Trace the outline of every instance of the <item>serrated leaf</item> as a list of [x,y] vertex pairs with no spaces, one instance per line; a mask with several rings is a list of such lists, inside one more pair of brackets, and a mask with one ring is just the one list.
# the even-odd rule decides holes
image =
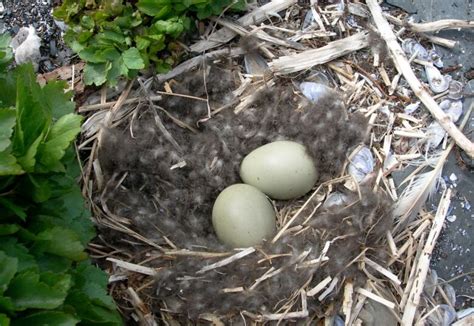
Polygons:
[[15,319],[12,323],[12,326],[31,326],[33,325],[38,326],[73,326],[78,324],[81,321],[71,315],[64,312],[58,311],[44,311],[28,315],[28,316]]
[[94,303],[113,310],[115,309],[115,305],[111,297],[107,295],[107,275],[103,271],[98,268],[94,266],[90,265],[90,262],[83,262],[78,266],[74,276],[75,289],[79,289],[89,297]]
[[43,273],[40,275],[33,271],[26,271],[16,275],[11,281],[8,288],[5,292],[5,295],[11,298],[17,310],[21,311],[29,308],[38,309],[54,309],[62,305],[66,297],[68,291],[71,285],[71,277],[66,274],[61,274]]
[[90,301],[90,298],[79,290],[70,290],[70,294],[67,299],[65,305],[69,305],[74,308],[83,323],[88,324],[96,325],[98,324],[102,325],[119,326],[123,324],[120,316],[115,309],[112,310],[95,304]]
[[113,61],[112,64],[111,68],[108,73],[107,75],[107,79],[110,86],[114,86],[117,84],[119,77],[123,76],[127,76],[128,72],[128,68],[125,65],[123,61],[123,57],[121,55],[120,57]]
[[34,168],[37,149],[51,123],[52,114],[48,106],[44,104],[44,95],[40,87],[36,81],[36,77],[31,64],[17,66],[16,73],[17,77],[16,104],[16,109],[17,117],[13,140],[12,154],[16,156],[19,163],[25,171],[31,172]]
[[38,155],[38,160],[42,170],[59,172],[55,168],[65,153],[65,151],[70,145],[80,131],[82,119],[82,117],[76,114],[71,113],[63,116],[53,125],[46,138],[44,144],[41,144]]
[[7,256],[5,252],[1,251],[0,252],[0,266],[2,266],[2,268],[0,268],[0,295],[3,294],[6,289],[7,289],[10,282],[13,278],[15,274],[17,271],[18,263],[18,259],[13,257]]
[[29,251],[24,245],[17,242],[17,239],[10,237],[6,238],[0,238],[0,249],[8,255],[8,256],[17,258],[18,260],[17,272],[22,272],[28,269],[38,270],[35,258],[31,255]]
[[87,258],[87,254],[84,251],[84,247],[81,243],[77,234],[73,230],[57,226],[39,233],[36,238],[36,242],[37,248],[45,252],[68,258],[75,261],[83,260]]
[[137,70],[145,68],[145,65],[140,53],[137,48],[133,47],[122,53],[123,61],[125,65],[128,69],[133,69]]
[[4,71],[12,61],[13,57],[13,55],[12,48],[8,45],[10,45],[11,37],[7,34],[0,34],[0,71]]
[[104,47],[102,46],[98,46],[90,47],[86,48],[79,53],[79,56],[84,60],[90,63],[105,63],[117,59],[121,54],[113,47],[108,45]]
[[16,113],[14,108],[0,108],[0,152],[6,150],[11,144],[11,138],[13,133],[13,129],[16,123]]
[[82,244],[85,246],[95,235],[95,229],[92,221],[90,212],[86,209],[80,188],[76,187],[68,192],[43,204],[41,208],[41,214],[48,214],[48,217],[41,215],[44,220],[51,221],[54,225],[68,227],[76,231]]
[[97,64],[91,63],[87,63],[84,69],[84,80],[86,85],[93,85],[100,86],[106,82],[107,81],[107,77],[108,71],[112,68],[111,64],[103,63]]
[[39,270],[43,272],[64,273],[71,273],[72,262],[70,259],[51,254],[45,253],[39,253],[32,249],[32,253],[34,253]]
[[16,158],[8,151],[3,151],[5,152],[0,152],[0,176],[15,175],[19,175],[25,172],[22,168],[17,162]]
[[42,95],[44,103],[49,109],[54,119],[58,119],[64,115],[68,114],[73,113],[75,108],[75,104],[71,100],[73,93],[72,91],[65,92],[64,90],[68,88],[68,84],[64,81],[51,81],[46,84],[42,89]]

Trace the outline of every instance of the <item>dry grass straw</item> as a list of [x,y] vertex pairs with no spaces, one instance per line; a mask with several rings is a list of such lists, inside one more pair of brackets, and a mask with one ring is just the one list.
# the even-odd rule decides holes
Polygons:
[[[327,74],[344,94],[347,107],[365,114],[371,120],[368,132],[369,145],[377,161],[374,173],[374,189],[389,194],[395,201],[399,197],[390,174],[394,170],[425,155],[422,149],[407,145],[414,139],[422,139],[427,136],[423,131],[430,119],[426,114],[416,116],[400,113],[408,102],[414,102],[418,97],[453,139],[444,151],[436,169],[440,169],[455,142],[472,154],[473,146],[458,129],[440,110],[433,97],[415,76],[413,65],[401,51],[398,40],[406,29],[412,32],[427,32],[449,28],[472,28],[472,22],[448,20],[422,24],[405,23],[403,14],[399,17],[382,13],[376,0],[367,0],[368,6],[350,2],[346,10],[358,19],[373,17],[376,26],[353,27],[335,10],[322,8],[313,0],[310,9],[317,25],[301,31],[297,22],[304,8],[298,6],[296,0],[281,0],[271,2],[247,14],[234,23],[222,18],[215,20],[213,32],[190,47],[194,52],[204,53],[184,62],[168,73],[153,77],[161,83],[194,69],[205,58],[217,60],[222,56],[237,57],[245,53],[239,48],[228,49],[228,42],[238,35],[254,35],[265,44],[270,63],[270,78],[242,77],[241,88],[235,92],[239,102],[231,104],[238,115],[251,104],[256,89],[273,86],[277,80],[276,75],[284,75],[295,80],[306,70],[317,68]],[[309,287],[310,279],[303,288],[294,289],[294,293],[279,311],[259,314],[242,310],[242,318],[258,323],[301,319],[330,321],[328,316],[338,313],[344,316],[345,325],[360,324],[358,316],[368,298],[388,307],[397,320],[405,326],[421,322],[437,309],[436,303],[424,297],[423,286],[429,267],[430,257],[445,218],[451,193],[449,189],[441,199],[435,216],[423,210],[415,212],[415,219],[401,218],[386,235],[386,247],[391,256],[386,266],[382,266],[366,257],[363,250],[351,264],[356,264],[369,277],[365,287],[356,287],[351,280],[329,274],[315,286]],[[206,267],[196,272],[196,277],[259,252],[258,247],[226,252],[191,251],[178,248],[169,239],[167,246],[159,245],[137,233],[129,220],[115,215],[108,208],[104,201],[96,201],[109,191],[97,160],[97,151],[101,138],[102,127],[119,125],[128,118],[136,116],[139,109],[145,105],[153,106],[164,96],[185,96],[197,101],[208,100],[161,90],[150,96],[150,79],[128,82],[118,99],[108,101],[105,88],[101,93],[100,102],[81,106],[78,111],[88,115],[90,124],[85,124],[84,137],[78,147],[81,157],[86,157],[82,170],[82,188],[98,225],[130,236],[132,246],[136,243],[147,244],[149,260],[162,259],[172,260],[178,257],[199,257],[210,262]],[[151,290],[156,269],[147,266],[147,261],[136,261],[133,254],[117,250],[100,237],[90,247],[92,257],[109,262],[111,292],[120,304],[122,312],[142,325],[175,324],[173,315],[163,305],[160,316],[153,314]],[[304,203],[297,203],[289,210],[279,212],[282,226],[271,242],[275,243],[283,234],[297,235],[307,227],[304,223],[297,225],[293,224],[309,203],[315,201],[321,203],[338,183],[356,191],[359,187],[348,175],[343,176],[320,185]],[[337,239],[325,243],[318,260],[306,260],[308,251],[295,258],[293,268],[323,265],[330,259],[326,255],[332,243]],[[372,46],[373,36],[369,36],[374,30],[380,32],[395,63],[380,57],[377,51],[359,51]],[[315,298],[324,304],[324,315],[310,316],[307,298]],[[259,284],[283,271],[269,267],[247,290],[255,289]],[[157,113],[155,122],[167,139],[180,149]],[[341,293],[341,306],[334,312],[335,306],[324,302],[327,295]],[[201,315],[201,320],[217,325],[223,325],[222,317],[211,314]],[[451,48],[452,41],[424,35],[419,36]],[[403,76],[414,92],[408,94],[400,86]],[[209,118],[227,108],[210,108]],[[243,292],[244,287],[221,289],[225,292]],[[285,16],[278,19],[268,19],[285,9]],[[309,221],[319,206],[303,220]],[[396,37],[394,32],[397,25],[400,29]],[[128,287],[120,283],[127,279]],[[386,19],[396,25],[391,27]],[[269,261],[279,257],[267,257]]]

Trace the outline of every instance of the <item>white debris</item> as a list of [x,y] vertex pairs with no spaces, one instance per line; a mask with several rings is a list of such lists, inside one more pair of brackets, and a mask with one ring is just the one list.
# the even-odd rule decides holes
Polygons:
[[39,60],[41,56],[40,52],[41,40],[37,35],[34,27],[30,26],[31,27],[22,27],[17,34],[12,40],[10,45],[13,49],[16,64],[21,64],[29,62],[32,63],[36,71],[39,65]]
[[431,66],[427,65],[425,67],[426,78],[427,77],[430,88],[433,92],[437,93],[441,93],[447,90],[451,81],[451,76],[447,75],[442,75],[440,71],[435,66]]
[[406,106],[404,110],[406,114],[411,114],[416,111],[419,107],[420,106],[420,102],[418,101],[414,103],[412,103]]
[[453,173],[449,176],[449,178],[452,182],[456,182],[458,180],[457,176]]
[[302,82],[300,85],[300,89],[304,96],[310,100],[311,101],[315,103],[317,102],[326,96],[331,90],[328,86],[325,85],[320,83],[310,82]]
[[457,218],[457,216],[455,215],[450,215],[445,218],[450,222],[454,222]]
[[352,176],[360,183],[367,175],[373,171],[374,167],[374,159],[370,150],[368,147],[364,147],[352,158],[348,168],[348,173]]

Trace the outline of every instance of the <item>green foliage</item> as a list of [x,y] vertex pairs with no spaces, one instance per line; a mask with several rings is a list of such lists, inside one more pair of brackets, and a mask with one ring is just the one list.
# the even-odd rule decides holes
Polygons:
[[130,77],[135,76],[139,70],[146,68],[152,63],[158,72],[166,71],[177,61],[176,45],[175,40],[179,39],[185,31],[191,31],[191,23],[194,18],[203,19],[213,15],[219,15],[225,7],[231,10],[245,10],[246,0],[113,0],[64,0],[61,6],[57,7],[54,12],[56,18],[64,21],[69,26],[64,38],[74,51],[78,53],[80,58],[87,62],[84,72],[85,83],[89,85],[94,84],[98,86],[107,82],[112,85],[116,84],[120,76]]
[[[76,156],[71,144],[80,131],[81,117],[73,113],[74,104],[71,100],[71,93],[64,91],[66,84],[53,82],[43,87],[37,84],[32,66],[26,65],[9,72],[0,72],[0,89],[10,90],[0,93],[0,325],[122,325],[121,319],[112,300],[107,294],[107,277],[101,270],[91,265],[85,250],[88,242],[94,237],[95,233],[90,214],[86,207],[79,187],[76,182],[79,172]],[[134,50],[129,51],[127,61],[135,55]],[[4,53],[1,47],[4,38],[0,37],[0,54]]]

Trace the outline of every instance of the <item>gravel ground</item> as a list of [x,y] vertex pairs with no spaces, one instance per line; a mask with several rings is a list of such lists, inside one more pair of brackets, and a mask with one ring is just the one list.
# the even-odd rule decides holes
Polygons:
[[41,53],[42,57],[40,63],[40,67],[39,72],[47,72],[64,65],[69,64],[72,53],[63,43],[60,30],[54,21],[52,15],[52,8],[60,2],[56,0],[4,0],[0,2],[0,33],[8,33],[13,37],[21,27],[34,26],[38,35],[42,39]]

